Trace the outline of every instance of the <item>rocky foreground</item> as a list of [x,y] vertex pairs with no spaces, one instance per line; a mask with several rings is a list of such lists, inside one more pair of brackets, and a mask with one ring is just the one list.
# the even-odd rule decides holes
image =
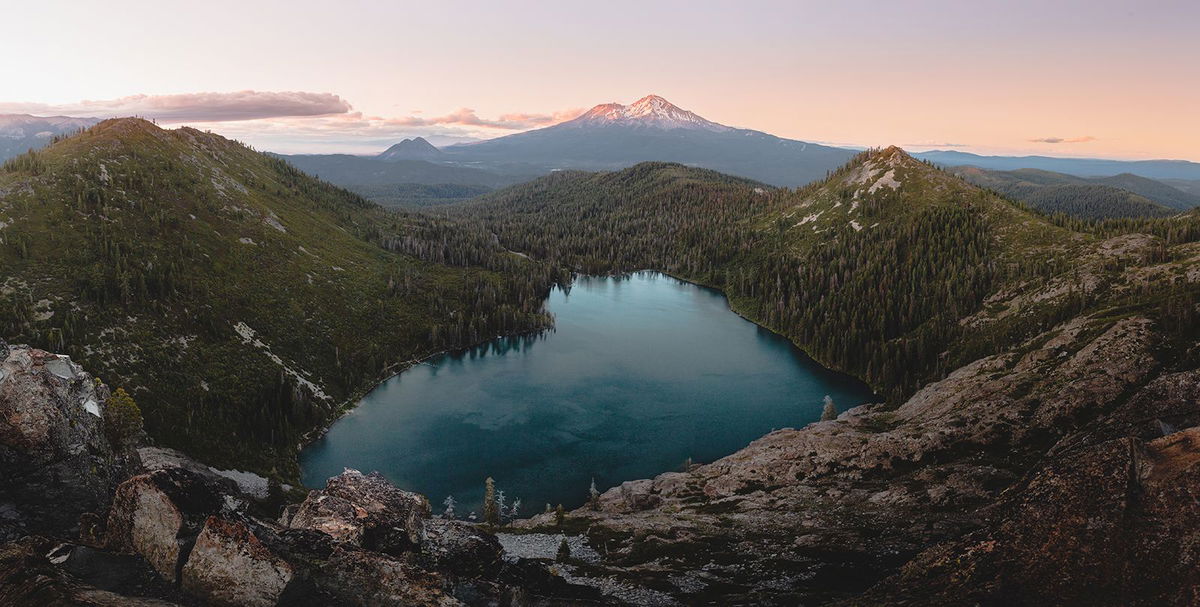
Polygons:
[[[1200,597],[1200,370],[1168,369],[1159,359],[1162,337],[1145,317],[1115,319],[1076,318],[1025,344],[1022,349],[982,359],[925,388],[897,409],[866,404],[800,430],[777,430],[718,462],[623,484],[604,493],[590,506],[572,513],[569,525],[587,535],[605,557],[587,573],[661,591],[683,604],[699,604],[721,595],[720,604],[991,605],[1195,605]],[[522,524],[534,530],[555,525],[547,514]]]
[[[921,390],[897,408],[866,404],[801,429],[779,429],[720,461],[614,487],[560,521],[551,513],[525,520],[497,535],[469,523],[433,518],[425,497],[395,488],[379,477],[348,470],[295,504],[285,505],[177,452],[145,445],[142,435],[114,444],[105,431],[109,389],[62,355],[0,344],[0,543],[0,605],[695,605],[1200,605],[1200,352],[1193,327],[1167,326],[1134,308],[1114,308],[1102,314],[1078,314],[1008,351],[978,359]],[[1094,259],[1081,259],[1077,284],[1114,298],[1154,281],[1200,282],[1200,249],[1178,252],[1184,264],[1153,266],[1153,240],[1132,235],[1101,243]],[[1036,301],[1071,296],[1072,289],[1051,283],[994,299],[972,322],[992,322]],[[1115,273],[1113,256],[1147,260]],[[565,537],[570,557],[557,555]]]
[[115,447],[106,437],[103,425],[108,388],[63,356],[0,342],[0,535],[7,543],[0,545],[0,605],[225,605],[248,606],[295,605],[564,605],[613,603],[593,589],[568,583],[551,569],[553,559],[505,559],[496,536],[466,522],[432,518],[426,497],[395,488],[379,476],[348,470],[280,513],[218,472],[175,451],[145,446]]

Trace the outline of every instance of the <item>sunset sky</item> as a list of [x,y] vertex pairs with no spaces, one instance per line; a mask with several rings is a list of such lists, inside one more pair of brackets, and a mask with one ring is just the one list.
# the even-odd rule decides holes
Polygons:
[[491,137],[555,123],[603,101],[631,102],[652,92],[714,121],[808,141],[861,146],[896,144],[915,150],[947,147],[975,152],[1200,160],[1200,3],[1194,0],[1123,2],[1094,1],[704,2],[307,2],[39,2],[6,2],[0,48],[0,113],[154,116],[161,123],[199,125],[269,150],[285,152],[373,152],[405,136],[424,135],[436,143]]

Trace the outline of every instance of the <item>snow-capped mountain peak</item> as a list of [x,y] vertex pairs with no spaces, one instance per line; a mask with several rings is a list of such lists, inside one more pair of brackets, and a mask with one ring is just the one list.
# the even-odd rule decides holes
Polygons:
[[587,126],[609,126],[614,125],[653,128],[666,130],[675,129],[698,129],[718,132],[732,130],[731,128],[705,119],[690,111],[682,109],[657,95],[649,95],[629,105],[610,103],[598,105],[579,117],[563,125],[578,127]]

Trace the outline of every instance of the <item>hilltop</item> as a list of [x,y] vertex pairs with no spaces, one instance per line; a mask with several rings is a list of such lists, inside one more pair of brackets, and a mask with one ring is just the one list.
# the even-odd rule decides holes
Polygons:
[[0,172],[0,262],[6,270],[0,284],[0,328],[8,339],[65,352],[116,386],[124,386],[140,403],[150,434],[165,445],[181,448],[215,465],[248,468],[283,479],[295,479],[294,450],[304,434],[323,424],[372,384],[400,366],[444,348],[465,345],[502,333],[540,328],[549,322],[540,307],[551,280],[536,268],[467,233],[426,245],[423,234],[439,228],[423,219],[386,213],[358,196],[305,175],[287,163],[211,133],[185,128],[166,131],[142,119],[107,120],[41,151],[14,158]]
[[386,161],[399,160],[440,160],[444,155],[440,150],[421,137],[409,138],[391,146],[375,158]]

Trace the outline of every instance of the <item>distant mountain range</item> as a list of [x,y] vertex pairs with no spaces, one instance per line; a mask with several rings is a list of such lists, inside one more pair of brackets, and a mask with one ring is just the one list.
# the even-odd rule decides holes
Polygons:
[[26,114],[0,114],[0,161],[23,153],[31,149],[39,149],[50,143],[54,136],[69,134],[97,123],[98,119],[69,117],[63,116],[39,117]]
[[[302,170],[389,206],[424,206],[456,201],[562,169],[617,170],[645,161],[670,161],[753,179],[769,185],[796,187],[819,180],[854,156],[857,151],[778,137],[764,132],[723,125],[679,107],[658,95],[649,95],[629,105],[610,103],[597,105],[575,119],[557,125],[478,142],[452,145],[439,150],[422,137],[406,138],[374,157],[341,154],[281,156]],[[1200,163],[1168,160],[1128,161],[1077,158],[985,156],[957,151],[937,150],[913,155],[943,166],[972,166],[994,171],[1036,169],[1073,177],[1108,177],[1128,181],[1133,177],[1170,181],[1170,190],[1144,182],[1123,185],[1114,181],[1089,185],[1116,187],[1174,209],[1190,208],[1200,196]],[[0,161],[48,143],[53,137],[95,124],[96,119],[0,114]],[[1089,190],[1101,200],[1112,201],[1114,192],[1062,183],[1072,196]],[[1138,214],[1157,214],[1153,207],[1141,206]]]
[[992,189],[1013,199],[1022,201],[1037,209],[1050,213],[1060,212],[1083,218],[1161,217],[1175,214],[1200,206],[1200,196],[1184,192],[1161,182],[1127,173],[1108,177],[1087,178],[1036,169],[1022,169],[1011,171],[998,171],[969,166],[957,166],[947,170],[974,184]]
[[443,149],[448,161],[504,172],[543,173],[557,169],[612,170],[627,167],[642,161],[669,161],[735,174],[778,186],[799,186],[825,177],[827,173],[848,161],[857,152],[779,137],[759,131],[735,128],[713,122],[674,105],[662,97],[649,95],[628,106],[614,103],[598,105],[577,118],[557,125],[474,143],[453,145]]
[[1134,161],[1082,158],[1065,158],[1041,156],[986,156],[956,151],[935,150],[914,154],[916,157],[946,166],[968,165],[996,170],[1038,169],[1085,177],[1108,176],[1126,173],[1154,179],[1200,180],[1200,163],[1181,160],[1156,160]]

